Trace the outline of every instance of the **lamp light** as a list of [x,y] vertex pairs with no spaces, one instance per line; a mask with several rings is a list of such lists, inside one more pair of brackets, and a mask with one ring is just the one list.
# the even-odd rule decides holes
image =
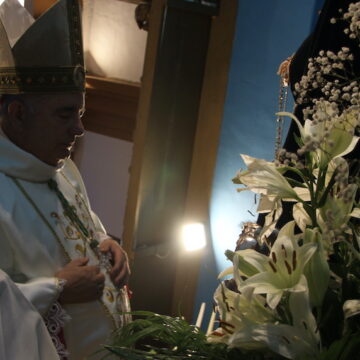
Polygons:
[[205,227],[203,223],[191,223],[183,225],[182,230],[182,241],[187,251],[194,251],[202,248],[206,246],[206,238]]

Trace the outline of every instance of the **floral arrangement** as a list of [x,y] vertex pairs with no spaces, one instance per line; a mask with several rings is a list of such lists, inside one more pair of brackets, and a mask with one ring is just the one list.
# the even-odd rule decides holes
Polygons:
[[[230,347],[259,351],[271,358],[278,355],[288,359],[359,359],[360,341],[360,228],[359,224],[360,210],[358,200],[359,172],[358,159],[346,159],[358,143],[357,131],[360,124],[360,101],[359,84],[353,69],[354,57],[345,46],[337,53],[321,51],[317,57],[309,60],[307,73],[295,87],[298,97],[298,103],[302,105],[305,121],[303,125],[293,114],[282,112],[277,115],[291,117],[298,126],[300,136],[295,139],[299,147],[296,153],[290,153],[283,149],[278,152],[276,161],[272,162],[241,155],[248,169],[239,172],[233,181],[244,186],[239,191],[250,190],[261,195],[258,212],[266,212],[265,223],[257,239],[263,253],[250,249],[235,252],[227,251],[226,255],[234,263],[231,268],[223,272],[221,277],[233,273],[236,284],[235,292],[222,283],[216,290],[215,299],[219,307],[221,326],[210,337],[211,341],[225,343]],[[359,40],[360,18],[360,2],[350,5],[349,10],[330,22],[347,21],[350,25],[344,30],[353,40]],[[281,216],[284,202],[292,202],[292,220],[287,222],[278,232],[274,241],[268,239],[274,235],[276,224]]]
[[[211,341],[224,342],[232,347],[278,354],[289,359],[317,359],[327,349],[335,344],[341,349],[346,345],[350,352],[349,341],[359,349],[360,322],[356,315],[360,314],[360,228],[354,219],[360,217],[360,210],[355,199],[358,188],[357,177],[350,179],[348,162],[342,157],[352,151],[359,138],[353,134],[360,123],[360,115],[356,104],[340,114],[336,114],[333,104],[326,100],[318,100],[314,106],[311,114],[316,121],[307,119],[303,127],[292,114],[280,114],[291,116],[298,125],[300,132],[298,155],[280,151],[277,163],[272,163],[242,155],[248,169],[239,173],[233,181],[246,186],[239,191],[251,190],[261,195],[260,211],[267,212],[264,226],[257,239],[265,250],[261,253],[253,249],[240,250],[236,252],[227,251],[226,255],[234,263],[231,268],[223,272],[221,276],[232,273],[236,283],[236,291],[230,290],[224,282],[216,290],[215,299],[219,307],[221,327],[210,336]],[[293,219],[280,229],[274,242],[268,241],[282,212],[282,202],[293,202]]]
[[[304,109],[304,125],[292,113],[280,112],[279,116],[287,116],[296,122],[300,134],[296,139],[298,147],[297,153],[290,153],[284,149],[278,151],[276,161],[270,162],[241,154],[247,169],[239,172],[232,181],[242,186],[238,191],[252,191],[261,195],[258,212],[266,214],[264,224],[256,237],[257,247],[225,253],[233,265],[220,274],[220,278],[232,275],[233,286],[229,286],[229,281],[220,282],[214,296],[219,314],[219,327],[206,337],[201,331],[177,319],[171,319],[148,313],[143,319],[137,320],[121,331],[110,350],[123,356],[140,339],[150,335],[163,344],[139,350],[143,359],[248,359],[343,360],[358,359],[360,348],[360,247],[359,162],[356,158],[351,160],[351,155],[359,140],[357,133],[360,126],[360,95],[358,79],[354,71],[354,55],[344,46],[338,53],[320,51],[318,56],[309,60],[307,73],[295,87],[299,103]],[[338,19],[331,19],[331,23],[348,22],[345,33],[360,45],[360,2],[356,2],[345,12],[340,10]],[[284,215],[282,205],[288,201],[293,205],[287,224],[276,230],[277,221]],[[185,339],[191,339],[188,343],[174,340],[179,333]],[[164,336],[164,328],[170,331]]]

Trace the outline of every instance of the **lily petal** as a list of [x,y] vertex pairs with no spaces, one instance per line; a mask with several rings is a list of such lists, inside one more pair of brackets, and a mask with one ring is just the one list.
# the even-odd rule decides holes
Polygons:
[[293,216],[296,222],[296,223],[301,230],[303,232],[304,232],[307,226],[311,224],[311,219],[305,210],[302,203],[296,203],[293,208]]
[[344,306],[343,304],[343,309],[346,320],[347,319],[353,316],[360,314],[360,300],[355,300],[349,300],[345,301]]

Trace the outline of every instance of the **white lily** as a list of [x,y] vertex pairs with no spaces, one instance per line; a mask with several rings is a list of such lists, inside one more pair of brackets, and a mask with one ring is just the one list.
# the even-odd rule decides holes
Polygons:
[[226,252],[228,258],[232,258],[233,265],[230,267],[224,270],[218,275],[218,279],[221,279],[229,275],[233,275],[238,287],[240,287],[243,282],[242,277],[250,277],[260,272],[267,270],[267,266],[268,256],[264,255],[259,252],[252,249],[246,249],[244,250],[239,250],[235,252],[228,250]]
[[249,287],[254,287],[254,294],[266,294],[267,303],[273,310],[277,306],[281,299],[284,292],[290,292],[305,291],[304,285],[304,268],[307,263],[316,250],[317,244],[310,243],[299,246],[297,238],[294,234],[294,229],[295,223],[292,221],[284,226],[279,233],[277,238],[272,247],[270,255],[260,257],[254,254],[249,253],[241,255],[241,251],[239,254],[246,261],[255,267],[260,273],[251,276],[240,284],[239,288],[240,292]]
[[247,188],[238,189],[238,191],[250,190],[262,194],[275,197],[279,197],[285,200],[299,200],[297,193],[291,186],[284,176],[278,171],[274,163],[268,162],[262,159],[258,159],[242,154],[240,155],[247,166],[247,170],[238,173],[237,176],[238,183],[244,184]]
[[358,110],[342,112],[342,115],[338,116],[331,113],[324,115],[324,112],[330,111],[331,105],[325,101],[316,103],[316,111],[315,113],[321,121],[315,123],[308,119],[306,119],[303,126],[294,114],[287,112],[281,112],[276,115],[281,116],[287,116],[294,120],[298,126],[303,143],[305,144],[311,141],[319,142],[319,146],[314,153],[314,159],[318,166],[322,168],[328,165],[329,162],[334,158],[346,155],[354,149],[360,137],[354,136],[354,131],[356,126],[359,125],[359,119]]
[[360,218],[360,208],[356,207],[355,207],[350,214],[350,217]]
[[[237,347],[242,349],[251,350],[261,345],[289,359],[315,358],[318,353],[319,335],[316,322],[311,311],[307,290],[290,294],[289,300],[289,306],[293,321],[291,325],[287,324],[271,323],[253,324],[236,332],[228,338],[229,347]],[[301,281],[303,282],[302,287],[307,289],[306,280],[304,277]]]
[[257,210],[258,213],[269,213],[265,217],[264,224],[258,237],[259,244],[263,244],[265,238],[271,235],[276,228],[276,224],[281,215],[283,211],[282,207],[281,198],[277,197],[262,195],[260,199],[259,206]]
[[343,305],[343,309],[346,320],[347,319],[353,316],[360,314],[360,300],[356,299],[351,299],[353,300],[347,300]]
[[[214,299],[218,307],[221,322],[219,327],[207,338],[211,342],[216,342],[229,343],[229,340],[232,334],[238,331],[243,331],[246,327],[257,324],[268,323],[274,323],[276,319],[274,312],[265,306],[265,299],[258,295],[253,295],[253,289],[248,289],[242,294],[233,291],[229,289],[222,283],[217,288],[214,295]],[[259,347],[263,347],[259,343]]]
[[311,219],[307,212],[306,212],[302,203],[296,203],[293,207],[293,216],[296,223],[303,233],[305,231],[306,227],[312,223]]

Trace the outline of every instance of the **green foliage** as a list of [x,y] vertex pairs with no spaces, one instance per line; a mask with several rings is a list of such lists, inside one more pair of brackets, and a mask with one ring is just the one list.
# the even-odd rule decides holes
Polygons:
[[339,340],[332,343],[330,347],[325,351],[324,351],[318,356],[316,360],[352,360],[359,359],[360,353],[359,355],[360,349],[360,332],[355,333],[350,333],[344,336]]
[[177,317],[171,317],[150,312],[138,311],[131,314],[139,318],[119,329],[115,332],[112,343],[104,347],[108,354],[104,356],[104,360],[110,353],[118,355],[121,358],[129,360],[175,360],[179,359],[206,360],[264,360],[263,354],[246,354],[237,349],[227,349],[226,344],[209,343],[204,332],[194,326],[187,323],[184,319]]
[[[218,343],[208,343],[204,332],[194,326],[189,324],[183,318],[165,316],[150,312],[138,311],[131,314],[137,317],[141,317],[115,331],[112,343],[104,346],[104,360],[113,354],[117,355],[119,359],[134,360],[245,360],[280,360],[284,358],[276,354],[263,354],[255,351],[245,352],[235,348],[229,349],[226,344]],[[329,308],[329,312],[325,322],[332,334],[332,341],[325,345],[324,349],[316,359],[298,359],[302,360],[353,360],[359,358],[360,348],[360,329],[356,332],[350,332],[338,340],[334,340],[339,334],[336,329],[332,328],[339,319],[331,318],[331,312],[336,314],[334,307],[338,306],[332,293],[327,293],[325,302],[334,303]]]

